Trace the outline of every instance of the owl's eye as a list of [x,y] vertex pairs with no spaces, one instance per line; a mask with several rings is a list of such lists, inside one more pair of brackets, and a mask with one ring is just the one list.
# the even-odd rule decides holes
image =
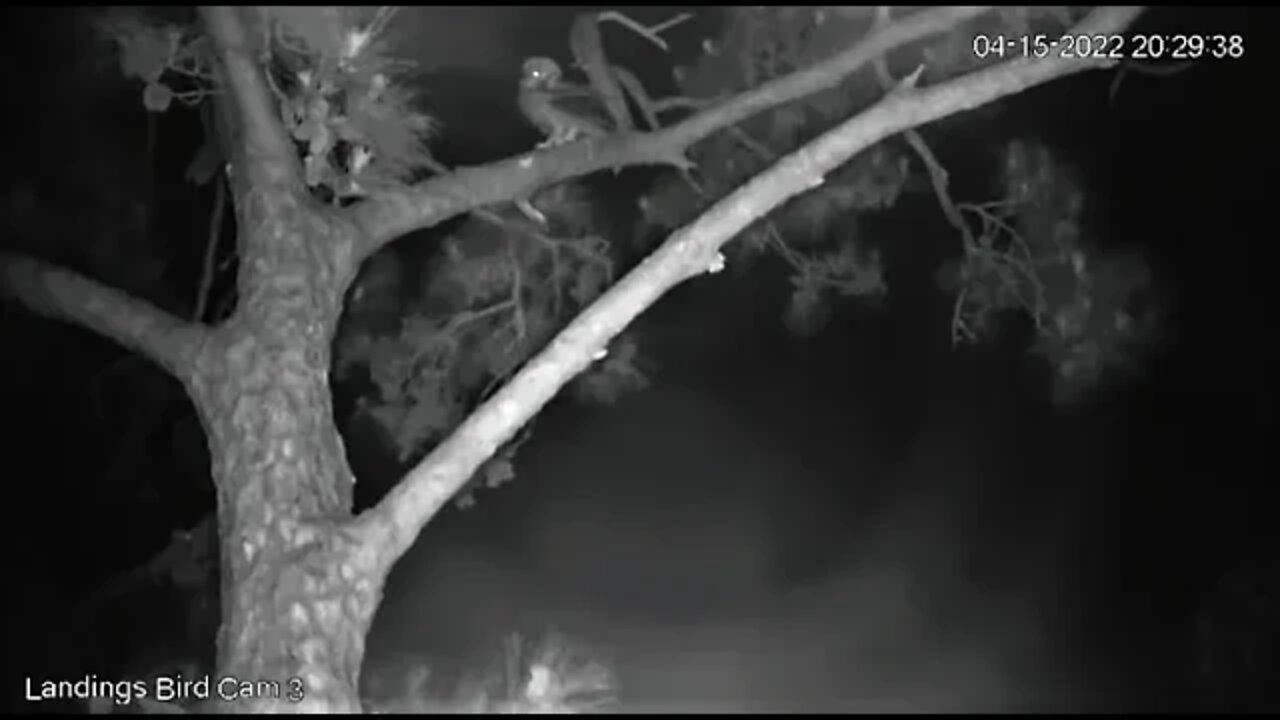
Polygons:
[[539,79],[552,79],[559,74],[559,67],[552,61],[546,58],[535,58],[527,61],[524,69],[527,77]]

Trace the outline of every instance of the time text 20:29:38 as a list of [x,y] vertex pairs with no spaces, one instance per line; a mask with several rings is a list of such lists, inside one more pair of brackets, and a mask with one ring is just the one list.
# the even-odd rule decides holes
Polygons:
[[1122,35],[1118,34],[1068,34],[1058,36],[1043,34],[977,34],[972,41],[972,50],[978,59],[1001,58],[1039,58],[1054,57],[1092,60],[1191,61],[1206,59],[1241,59],[1244,54],[1244,40],[1241,34],[1157,34],[1149,33]]

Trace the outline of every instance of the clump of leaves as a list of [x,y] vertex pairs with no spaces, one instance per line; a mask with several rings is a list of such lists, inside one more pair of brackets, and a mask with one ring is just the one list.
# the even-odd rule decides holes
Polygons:
[[472,712],[507,714],[574,714],[598,712],[608,708],[615,701],[616,683],[612,671],[559,633],[549,633],[537,643],[529,643],[517,634],[509,637],[505,645],[502,661],[467,691],[462,707]]
[[615,340],[608,352],[591,367],[572,381],[569,386],[569,391],[573,397],[588,402],[607,405],[615,403],[625,393],[643,390],[649,386],[649,379],[643,371],[638,345],[634,337],[623,336]]
[[[347,331],[339,338],[335,376],[345,380],[356,368],[367,368],[375,392],[364,400],[360,411],[380,427],[403,462],[443,438],[481,401],[493,394],[570,319],[614,283],[612,248],[603,237],[586,231],[594,224],[588,214],[592,206],[576,191],[556,190],[535,199],[548,218],[548,228],[539,227],[513,212],[476,215],[443,243],[445,250],[434,266],[424,271],[401,274],[424,277],[422,289],[402,308],[405,316],[400,323],[381,325],[390,332],[375,332],[373,324]],[[647,382],[634,338],[617,337],[606,355],[571,383],[569,390],[579,400],[611,403],[623,392],[644,388]],[[497,453],[456,496],[461,507],[473,505],[475,491],[509,482],[515,476],[514,453],[528,437],[529,428]],[[403,292],[393,282],[368,292]],[[370,283],[388,274],[371,266]],[[401,310],[401,303],[372,303]],[[362,291],[364,279],[357,280],[355,293]]]
[[[766,252],[783,260],[790,269],[793,291],[785,313],[787,325],[800,334],[819,332],[829,317],[831,296],[876,296],[886,291],[880,258],[853,229],[859,214],[891,208],[906,187],[910,169],[905,152],[887,142],[867,151],[827,177],[822,186],[791,201],[745,231],[743,240],[723,250],[734,267]],[[646,225],[668,231],[688,222],[720,198],[816,136],[875,101],[882,93],[870,75],[856,74],[837,87],[756,116],[695,146],[690,154],[700,168],[696,180],[673,173],[661,177],[640,204]],[[740,92],[821,61],[857,42],[870,26],[871,15],[828,8],[760,6],[725,9],[723,30],[716,39],[707,41],[697,62],[677,70],[676,79],[683,95],[708,98]]]
[[453,711],[456,680],[449,677],[449,673],[441,671],[443,663],[431,661],[422,657],[401,657],[395,662],[385,662],[375,665],[367,665],[361,675],[361,703],[366,712],[372,714],[443,714]]
[[[298,147],[308,185],[324,200],[337,202],[358,197],[380,187],[405,181],[431,164],[427,141],[436,129],[431,119],[418,109],[417,93],[410,84],[412,65],[398,58],[383,35],[395,7],[297,7],[273,6],[244,11],[263,64],[263,73],[279,107],[279,118]],[[106,14],[100,26],[119,48],[121,69],[125,76],[143,81],[143,105],[153,112],[165,112],[175,99],[191,106],[221,91],[210,55],[210,44],[197,27],[167,22],[142,12],[116,11]]]
[[1034,324],[1036,338],[1031,350],[1049,361],[1055,370],[1054,398],[1067,404],[1079,398],[1081,392],[1095,386],[1108,367],[1133,367],[1139,350],[1153,338],[1158,308],[1149,302],[1150,275],[1144,259],[1132,253],[1104,253],[1084,242],[1082,235],[1084,197],[1073,176],[1043,144],[1015,139],[1005,147],[1003,177],[1005,198],[995,203],[957,205],[966,219],[976,218],[981,229],[966,236],[962,257],[945,265],[937,277],[944,291],[957,293],[952,318],[953,342],[972,342],[991,335],[1002,312],[1023,312]]
[[[1080,15],[1074,7],[999,8],[944,33],[896,52],[879,66],[852,75],[836,86],[756,116],[699,144],[690,153],[701,171],[695,182],[674,173],[661,178],[640,205],[647,225],[669,230],[684,224],[728,192],[817,135],[871,105],[888,90],[881,74],[901,76],[922,65],[930,82],[974,70],[978,65],[1002,59],[975,55],[972,39],[978,34],[1061,32]],[[819,188],[792,201],[746,231],[744,240],[725,249],[734,264],[766,250],[783,259],[791,269],[793,293],[786,312],[787,325],[799,333],[817,332],[828,317],[830,295],[875,296],[885,291],[879,258],[852,229],[860,215],[891,208],[911,181],[908,152],[898,144],[886,142],[874,147],[829,176]],[[676,69],[676,81],[685,96],[709,98],[740,92],[818,63],[848,49],[883,24],[912,11],[899,8],[816,6],[794,7],[754,6],[726,9],[721,34],[705,42],[702,55],[690,66]],[[1008,274],[991,261],[992,250],[977,247],[972,253],[979,259],[967,267],[974,272]],[[996,294],[1021,290],[1017,283],[1004,282]],[[1004,296],[980,299],[986,304],[1010,303]]]
[[793,290],[788,303],[785,318],[787,327],[798,335],[811,336],[821,330],[830,317],[830,296],[833,292],[838,296],[847,297],[874,296],[887,291],[879,254],[875,249],[865,252],[855,243],[846,240],[835,252],[822,254],[794,264],[795,273],[791,279]]
[[[368,711],[374,713],[551,714],[575,714],[599,712],[613,705],[617,687],[613,673],[581,646],[558,633],[549,632],[535,643],[528,642],[518,634],[508,637],[499,659],[483,672],[457,674],[434,672],[431,664],[421,659],[408,663],[406,669],[396,668],[376,669],[367,684],[367,692],[363,702]],[[394,672],[398,678],[381,677]]]
[[187,105],[195,105],[215,90],[207,40],[196,28],[150,15],[139,9],[112,8],[99,17],[97,28],[118,50],[120,70],[124,77],[142,81],[142,102],[147,111],[166,112],[175,100]]
[[418,96],[410,84],[412,65],[396,56],[383,34],[396,7],[262,7],[260,19],[274,59],[268,76],[286,128],[302,150],[307,185],[338,201],[361,196],[379,187],[404,182],[430,164],[431,158],[426,142],[436,129],[432,120],[417,109]]

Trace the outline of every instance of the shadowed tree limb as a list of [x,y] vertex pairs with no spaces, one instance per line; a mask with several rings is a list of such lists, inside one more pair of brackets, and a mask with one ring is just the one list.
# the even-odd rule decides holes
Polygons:
[[599,24],[605,14],[581,13],[574,19],[570,33],[570,46],[580,68],[586,74],[591,85],[613,119],[615,129],[620,132],[631,132],[634,128],[634,123],[621,88],[618,84],[604,53]]
[[34,313],[53,320],[68,322],[94,331],[155,362],[178,379],[186,381],[191,371],[191,361],[200,348],[208,333],[203,326],[185,321],[150,303],[104,285],[75,272],[24,256],[0,252],[0,293],[12,297]]
[[238,131],[244,141],[227,147],[234,149],[243,148],[244,156],[232,158],[235,163],[245,165],[242,169],[254,188],[286,187],[300,191],[303,187],[299,161],[290,139],[286,134],[264,76],[257,51],[245,27],[244,8],[229,6],[200,6],[199,11],[202,22],[213,43],[223,74]]
[[214,184],[214,205],[210,216],[205,249],[202,260],[202,268],[192,318],[193,322],[202,323],[207,313],[213,281],[217,271],[217,252],[226,209],[226,188],[221,177],[215,174],[212,179]]
[[655,44],[665,52],[669,48],[660,33],[693,18],[692,13],[681,13],[663,22],[651,27],[644,26],[623,13],[614,10],[598,13],[581,13],[575,19],[570,30],[570,46],[578,66],[587,76],[592,87],[613,118],[615,131],[626,132],[634,131],[634,123],[617,73],[618,69],[610,64],[604,52],[600,27],[605,22],[615,22]]
[[689,166],[683,153],[696,142],[759,113],[838,85],[849,75],[894,48],[944,32],[991,9],[987,7],[944,7],[918,12],[877,28],[846,50],[822,62],[740,93],[661,131],[649,133],[624,133],[576,142],[480,166],[459,168],[451,175],[434,177],[408,188],[378,195],[352,208],[357,224],[365,230],[367,244],[358,251],[363,258],[387,243],[411,231],[432,226],[473,208],[527,197],[541,187],[608,168],[642,165]]
[[[600,357],[613,337],[675,285],[706,272],[715,272],[724,264],[719,249],[750,224],[790,198],[821,185],[825,175],[864,150],[894,134],[954,114],[969,110],[1069,74],[1112,66],[1114,61],[1053,58],[1011,60],[925,89],[913,87],[918,72],[871,107],[844,122],[784,158],[712,206],[695,221],[672,234],[665,243],[588,307],[520,370],[507,385],[479,407],[377,504],[356,518],[353,530],[364,537],[365,560],[385,570],[410,546],[422,528],[488,458],[544,406],[562,386]],[[1089,14],[1072,32],[1101,33],[1122,31],[1141,14],[1141,7],[1102,7]]]
[[[917,130],[909,127],[903,134],[908,145],[919,157],[924,165],[934,191],[946,219],[960,234],[966,250],[975,244],[973,236],[949,192],[949,175]],[[874,60],[873,67],[882,88],[887,92],[893,88],[895,82],[889,69],[887,60],[882,56]],[[877,23],[886,24],[890,23],[891,6],[880,6],[876,12]]]

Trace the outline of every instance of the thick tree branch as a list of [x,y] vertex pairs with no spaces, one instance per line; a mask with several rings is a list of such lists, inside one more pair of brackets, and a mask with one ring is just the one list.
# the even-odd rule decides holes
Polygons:
[[72,323],[101,334],[155,362],[178,379],[185,381],[192,368],[193,356],[198,352],[207,332],[204,326],[187,322],[149,303],[75,273],[29,257],[0,252],[0,294],[12,297],[37,314],[50,319]]
[[365,246],[358,249],[360,258],[369,255],[385,244],[409,232],[432,226],[473,209],[530,196],[540,188],[602,169],[630,165],[687,165],[682,148],[667,141],[664,133],[629,133],[613,135],[595,140],[584,140],[479,166],[459,167],[447,175],[438,175],[405,189],[386,192],[352,207],[357,225],[363,229]]
[[[263,75],[266,71],[258,61],[256,49],[245,28],[243,8],[227,6],[200,6],[200,15],[208,35],[212,40],[223,71],[225,84],[228,90],[228,102],[232,103],[244,155],[231,158],[235,163],[241,164],[250,184],[256,187],[277,187],[302,188],[298,157],[281,123],[277,108]],[[227,147],[230,153],[236,146]]]
[[450,175],[435,177],[404,190],[381,195],[353,208],[358,223],[365,231],[367,245],[359,253],[365,257],[383,245],[413,230],[429,227],[471,209],[529,196],[539,188],[603,169],[642,165],[688,165],[684,152],[696,142],[759,113],[838,85],[849,75],[892,49],[947,31],[987,11],[988,7],[944,7],[921,11],[871,31],[849,49],[815,65],[758,86],[708,108],[664,130],[652,133],[625,133],[595,140],[585,140],[484,165],[460,168]]
[[991,9],[987,7],[941,7],[914,13],[886,24],[875,26],[860,40],[848,49],[822,62],[768,82],[731,98],[689,118],[672,128],[691,143],[706,137],[719,129],[737,124],[763,111],[793,102],[838,85],[847,77],[876,59],[901,46],[955,29],[959,25]]
[[[711,207],[695,222],[674,233],[662,246],[586,309],[488,401],[484,403],[374,507],[357,517],[355,530],[366,538],[369,552],[380,554],[376,562],[387,567],[405,551],[436,512],[459,490],[483,462],[533,417],[568,381],[585,369],[620,331],[676,284],[723,265],[719,249],[747,226],[787,200],[821,184],[825,176],[859,152],[896,133],[979,106],[1063,76],[1112,64],[1106,61],[1086,61],[1053,57],[1010,61],[932,87],[916,89],[907,84],[886,95],[881,101],[792,153]],[[1123,31],[1141,12],[1140,8],[1101,8],[1092,13],[1075,31],[1095,33]]]

